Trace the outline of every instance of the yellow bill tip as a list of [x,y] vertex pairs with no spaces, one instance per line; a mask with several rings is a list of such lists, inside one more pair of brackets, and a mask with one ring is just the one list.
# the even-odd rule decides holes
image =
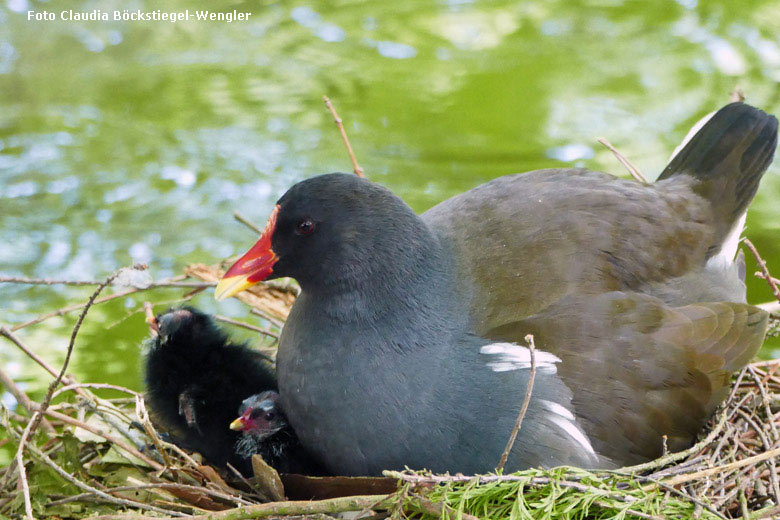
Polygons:
[[244,424],[243,419],[240,417],[231,422],[229,428],[234,431],[239,431],[243,430]]
[[248,281],[248,276],[239,275],[239,276],[228,277],[220,280],[216,286],[214,296],[217,301],[222,301],[250,287],[255,284]]

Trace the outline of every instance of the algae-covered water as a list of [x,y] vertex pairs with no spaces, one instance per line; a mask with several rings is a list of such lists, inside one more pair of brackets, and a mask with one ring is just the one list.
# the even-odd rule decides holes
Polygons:
[[[247,2],[114,0],[109,2],[6,0],[0,8],[0,273],[7,275],[100,280],[119,266],[145,261],[156,279],[178,274],[188,262],[213,262],[246,249],[255,237],[232,219],[234,209],[262,225],[275,201],[293,182],[318,173],[352,169],[332,119],[320,101],[324,93],[334,99],[361,163],[370,179],[387,185],[419,211],[494,177],[544,167],[584,166],[626,176],[624,169],[595,139],[604,136],[653,179],[694,121],[727,102],[730,90],[740,86],[751,103],[780,115],[780,4],[776,1],[489,1],[337,1]],[[93,308],[79,337],[71,371],[81,380],[110,382],[140,389],[139,343],[147,335],[140,307],[145,298],[158,302],[178,299],[184,291],[167,289]],[[11,325],[87,298],[90,288],[0,284],[0,323]],[[747,234],[780,275],[780,160],[768,172],[749,216]],[[204,10],[251,13],[246,21],[204,21],[62,20],[63,9],[77,13]],[[20,336],[54,364],[61,361],[76,315],[70,315],[19,331]],[[48,381],[44,373],[5,340],[0,341],[0,362],[36,396]],[[235,317],[247,311],[236,302],[214,303],[209,290],[193,300],[195,305]],[[773,299],[764,282],[751,277],[755,266],[749,258],[749,300],[755,304]],[[54,13],[56,20],[31,20],[28,11]]]

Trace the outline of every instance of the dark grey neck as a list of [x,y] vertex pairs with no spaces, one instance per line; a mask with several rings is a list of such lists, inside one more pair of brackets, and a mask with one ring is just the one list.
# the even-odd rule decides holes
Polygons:
[[452,335],[453,330],[460,330],[462,318],[466,313],[457,311],[459,303],[453,289],[453,266],[439,241],[415,214],[415,228],[406,233],[402,242],[388,240],[375,244],[370,262],[353,271],[351,276],[334,284],[303,286],[301,298],[327,314],[329,319],[338,325],[347,324],[354,330],[361,329],[407,330],[415,334],[407,336],[410,340],[419,342],[425,335],[437,336],[439,342]]

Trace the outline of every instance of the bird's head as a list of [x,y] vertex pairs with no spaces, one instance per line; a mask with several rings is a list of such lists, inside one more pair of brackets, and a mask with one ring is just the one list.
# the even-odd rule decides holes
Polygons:
[[279,406],[279,394],[274,391],[266,391],[255,395],[244,400],[239,409],[239,417],[230,424],[230,429],[241,432],[245,435],[250,435],[258,440],[271,436],[287,426],[287,421]]
[[187,345],[198,344],[207,345],[223,341],[223,336],[210,316],[192,307],[183,307],[168,310],[156,316],[154,320],[150,325],[158,334],[158,340],[161,345]]
[[356,285],[381,275],[389,281],[405,274],[419,255],[418,248],[431,238],[427,227],[405,203],[386,188],[355,175],[335,173],[316,177],[297,183],[279,199],[260,238],[254,246],[229,268],[216,288],[215,297],[219,300],[229,297],[263,280],[280,277],[294,277],[304,290],[326,287],[336,290],[346,285]]

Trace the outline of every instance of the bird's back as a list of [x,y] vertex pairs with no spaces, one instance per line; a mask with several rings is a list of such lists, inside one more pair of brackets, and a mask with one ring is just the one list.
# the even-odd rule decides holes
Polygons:
[[648,185],[582,169],[551,169],[503,177],[441,203],[423,215],[425,222],[452,251],[459,287],[475,332],[494,341],[521,342],[527,334],[533,334],[539,347],[562,359],[558,373],[573,394],[574,413],[598,452],[621,465],[660,456],[664,435],[673,449],[688,445],[727,391],[730,373],[744,366],[762,346],[767,322],[766,312],[745,303],[743,257],[734,257],[748,204],[773,157],[777,142],[777,119],[740,102],[722,108],[675,157],[656,183]]

